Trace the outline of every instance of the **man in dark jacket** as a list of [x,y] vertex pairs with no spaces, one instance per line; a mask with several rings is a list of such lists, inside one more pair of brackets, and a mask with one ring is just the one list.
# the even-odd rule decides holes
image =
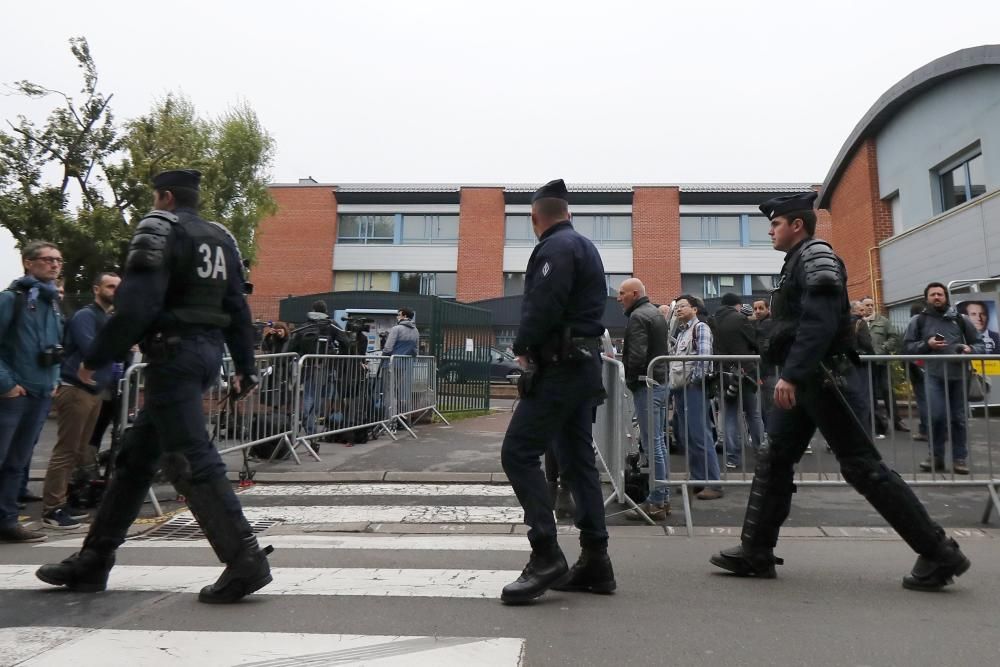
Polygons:
[[58,424],[58,436],[49,461],[43,489],[43,524],[52,529],[74,529],[80,527],[80,519],[86,516],[86,512],[78,513],[67,505],[67,494],[70,477],[78,464],[82,463],[101,410],[102,392],[110,386],[112,363],[107,364],[96,371],[93,385],[85,385],[77,375],[80,364],[97,334],[107,321],[113,302],[115,292],[121,280],[117,273],[99,273],[93,283],[94,302],[76,312],[67,325],[64,339],[66,357],[61,365],[60,384],[54,400]]
[[[624,281],[619,289],[618,298],[628,319],[624,341],[623,355],[626,383],[632,394],[643,445],[648,448],[653,443],[652,447],[656,480],[667,480],[669,472],[663,430],[666,414],[666,381],[667,362],[661,363],[654,368],[652,378],[658,384],[649,388],[641,377],[645,376],[649,362],[656,357],[668,354],[668,336],[667,323],[656,306],[649,301],[643,283],[634,277]],[[654,520],[665,519],[671,512],[669,502],[669,487],[665,484],[655,484],[641,506],[642,510]],[[645,520],[640,512],[633,512],[626,517],[633,520]],[[649,409],[650,393],[652,397],[652,422]]]
[[[766,363],[762,360],[760,366],[760,393],[762,412],[762,421],[766,427],[768,423],[768,416],[773,405],[773,395],[777,377],[775,365]],[[760,341],[766,341],[771,334],[774,324],[770,316],[770,308],[767,300],[757,298],[753,303],[754,317],[753,324],[755,332],[755,342],[759,351],[762,346]]]
[[[930,457],[920,464],[921,469],[942,471],[945,467],[945,442],[951,439],[953,473],[968,475],[966,413],[967,405],[966,384],[969,363],[958,361],[928,361],[925,366],[930,420]],[[932,282],[924,290],[925,309],[910,320],[904,336],[904,353],[913,355],[954,354],[984,354],[985,346],[974,326],[950,304],[947,288],[942,283]]]
[[[751,446],[758,450],[763,440],[763,424],[757,394],[757,375],[754,362],[724,362],[720,365],[723,373],[720,379],[721,408],[724,414],[726,467],[731,470],[739,467],[742,461],[743,435],[749,430],[752,441]],[[740,311],[742,304],[740,296],[734,293],[725,293],[721,299],[722,306],[714,316],[714,353],[722,355],[752,355],[758,352],[752,323]],[[742,412],[747,427],[741,429],[740,418]]]

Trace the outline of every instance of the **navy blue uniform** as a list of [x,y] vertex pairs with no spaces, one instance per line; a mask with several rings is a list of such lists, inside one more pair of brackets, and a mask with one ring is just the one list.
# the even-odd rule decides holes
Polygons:
[[780,527],[789,514],[794,486],[794,469],[818,427],[837,459],[845,480],[861,493],[917,553],[930,556],[940,547],[944,534],[900,477],[883,463],[868,430],[867,387],[856,361],[856,345],[846,290],[847,276],[844,264],[825,241],[807,239],[788,251],[771,306],[772,325],[762,351],[765,361],[779,365],[780,378],[795,385],[795,406],[788,410],[773,406],[767,420],[769,447],[760,451],[742,535],[743,547],[751,552],[769,552],[776,544]]
[[[563,482],[571,489],[576,507],[575,523],[583,546],[604,547],[607,543],[603,498],[592,446],[592,427],[595,408],[603,396],[601,362],[596,339],[605,331],[601,321],[607,297],[603,263],[593,243],[575,231],[568,220],[550,227],[541,237],[528,262],[520,327],[513,348],[515,354],[527,356],[540,367],[532,391],[518,403],[502,445],[502,465],[525,512],[529,540],[533,546],[556,540],[556,527],[551,499],[540,462],[541,457],[554,443]],[[567,354],[566,347],[587,351],[578,355]]]

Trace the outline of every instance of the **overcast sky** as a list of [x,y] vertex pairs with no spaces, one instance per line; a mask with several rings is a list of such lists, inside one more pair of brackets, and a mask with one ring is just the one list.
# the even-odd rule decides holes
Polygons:
[[[853,126],[882,93],[913,70],[942,55],[971,46],[1000,42],[1000,1],[968,0],[951,6],[938,1],[727,2],[545,2],[431,2],[225,2],[218,0],[161,4],[103,0],[99,3],[6,3],[3,10],[4,36],[0,43],[0,82],[26,79],[72,93],[82,85],[66,40],[75,35],[88,38],[105,93],[114,93],[113,110],[121,120],[141,114],[168,92],[181,91],[207,116],[246,99],[278,144],[272,180],[287,183],[309,175],[323,182],[539,182],[560,176],[571,182],[821,182]],[[55,100],[33,101],[0,95],[0,120],[13,120],[20,113],[40,120]],[[21,273],[7,237],[0,240],[0,280]]]

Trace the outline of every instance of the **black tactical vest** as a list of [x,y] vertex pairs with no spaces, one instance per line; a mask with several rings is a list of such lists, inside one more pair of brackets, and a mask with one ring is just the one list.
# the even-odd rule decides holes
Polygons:
[[175,223],[170,280],[166,296],[164,312],[168,320],[185,325],[199,325],[224,328],[230,324],[230,316],[223,308],[223,300],[227,291],[227,284],[232,272],[241,272],[242,268],[235,259],[236,255],[230,248],[232,241],[225,230],[190,213],[182,211],[176,213],[179,221]]

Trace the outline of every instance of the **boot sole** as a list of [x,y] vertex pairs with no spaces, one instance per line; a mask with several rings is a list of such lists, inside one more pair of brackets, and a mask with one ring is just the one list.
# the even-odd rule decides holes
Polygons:
[[58,580],[57,578],[47,576],[42,573],[36,571],[36,577],[43,582],[51,585],[65,587],[68,591],[87,593],[93,593],[105,591],[107,587],[106,582],[102,584],[90,583],[76,583]]
[[557,584],[550,589],[562,592],[587,592],[600,595],[608,595],[613,594],[617,587],[615,581],[611,581],[590,585],[581,585]]
[[971,561],[966,557],[955,569],[953,573],[934,582],[925,584],[919,582],[905,577],[902,584],[904,589],[923,592],[939,592],[947,585],[954,584],[954,578],[962,575],[970,569],[971,565]]
[[267,585],[273,581],[273,577],[269,574],[241,587],[239,595],[227,594],[223,596],[217,596],[207,595],[201,591],[198,598],[199,602],[210,604],[229,604],[234,603],[246,597]]
[[753,577],[763,579],[776,579],[776,571],[773,567],[768,570],[760,571],[753,568],[748,564],[742,561],[735,561],[731,559],[719,557],[718,555],[713,555],[710,559],[710,563],[739,577]]

